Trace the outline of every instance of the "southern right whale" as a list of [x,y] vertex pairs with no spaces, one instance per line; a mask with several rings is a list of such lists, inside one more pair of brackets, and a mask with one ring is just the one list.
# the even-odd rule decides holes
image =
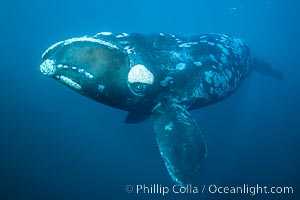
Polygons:
[[144,120],[153,114],[154,120],[154,129],[160,152],[169,173],[174,181],[181,185],[189,183],[192,177],[198,170],[201,160],[207,156],[206,144],[197,124],[189,111],[203,107],[224,100],[237,90],[244,80],[254,71],[284,80],[282,73],[260,58],[253,56],[248,46],[239,38],[228,35],[215,33],[190,36],[183,36],[168,34],[150,34],[150,35],[102,32],[92,37],[71,38],[57,43],[48,48],[42,56],[43,62],[40,66],[40,70],[43,74],[56,80],[79,93],[106,105],[130,112],[125,121],[129,123],[135,123]]

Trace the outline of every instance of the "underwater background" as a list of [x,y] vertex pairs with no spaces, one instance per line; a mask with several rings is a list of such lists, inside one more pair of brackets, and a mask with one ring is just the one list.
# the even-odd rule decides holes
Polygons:
[[[34,0],[2,0],[0,10],[0,57],[0,89],[0,200],[41,200],[82,199],[86,200],[107,199],[185,199],[286,199],[299,199],[300,179],[300,67],[300,35],[299,18],[300,1],[294,0],[196,0],[175,1],[157,0],[146,1],[140,0],[84,0],[54,0],[50,1]],[[244,39],[256,55],[270,62],[284,73],[286,81],[281,81],[255,73],[248,78],[234,95],[222,102],[192,112],[206,139],[209,153],[192,181],[192,185],[200,188],[204,185],[233,186],[254,185],[271,186],[292,186],[295,194],[266,194],[262,195],[222,194],[212,194],[208,192],[197,194],[146,194],[128,193],[123,189],[128,185],[146,184],[145,185],[157,184],[170,187],[174,185],[165,167],[157,147],[151,119],[138,124],[130,125],[124,123],[126,112],[107,107],[78,94],[57,82],[42,75],[39,70],[42,52],[55,42],[73,37],[87,35],[91,36],[102,31],[140,33],[167,33],[187,35],[214,32],[232,34]]]

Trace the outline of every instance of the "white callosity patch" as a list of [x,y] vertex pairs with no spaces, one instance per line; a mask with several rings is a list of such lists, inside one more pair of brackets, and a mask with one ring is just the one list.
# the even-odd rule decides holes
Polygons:
[[[182,41],[178,38],[174,39],[178,42],[176,43],[182,43]],[[179,47],[182,47],[180,44]],[[189,45],[188,47],[190,47]]]
[[205,74],[205,78],[207,83],[211,84],[212,80],[211,81],[212,76],[213,78],[214,72],[210,71],[206,71]]
[[227,64],[227,57],[223,54],[222,54],[220,59],[223,64]]
[[218,62],[213,54],[211,54],[209,55],[212,61],[217,62]]
[[116,38],[120,38],[127,37],[130,35],[126,33],[122,33],[122,34],[116,36]]
[[89,73],[90,72],[85,72],[85,76],[90,79],[94,78],[92,77],[94,76]]
[[176,66],[176,70],[180,70],[180,71],[186,68],[186,64],[184,63],[178,63]]
[[152,85],[154,81],[154,78],[153,74],[143,65],[139,64],[134,66],[133,66],[128,74],[128,82],[131,83],[142,83]]
[[77,89],[75,90],[80,90],[81,88],[81,86],[77,83],[71,79],[67,77],[63,76],[60,76],[60,80],[67,85],[68,85],[72,88]]
[[197,98],[201,98],[205,97],[204,89],[203,88],[203,84],[200,84],[200,87],[197,88],[193,90],[192,95],[192,97]]
[[215,75],[214,78],[214,86],[216,87],[218,87],[222,86],[223,88],[223,84],[224,85],[226,80],[225,80],[223,76],[217,75]]
[[98,85],[98,89],[100,92],[104,92],[102,91],[106,88],[105,87],[104,85]]
[[199,43],[197,42],[187,42],[189,43],[184,43],[178,46],[181,48],[188,48],[192,46],[193,45],[195,45]]
[[169,76],[167,76],[164,80],[160,81],[160,85],[163,87],[166,87],[168,84],[174,82],[172,80],[173,78]]
[[214,92],[219,96],[222,96],[228,92],[231,91],[231,87],[229,83],[229,77],[227,75],[223,74],[224,75],[217,74],[214,76],[215,90]]
[[[76,42],[85,41],[97,43],[102,45],[107,46],[114,49],[120,49],[117,46],[109,42],[98,39],[93,38],[84,36],[85,37],[73,38],[63,41],[58,42],[49,47],[42,55],[42,59],[43,59],[54,49],[60,45],[67,45]],[[107,31],[106,33],[108,33]]]
[[203,66],[202,65],[202,62],[198,61],[195,61],[194,64],[195,65],[199,67]]
[[227,48],[226,48],[221,44],[217,44],[218,47],[222,50],[224,54],[229,55],[229,52]]
[[165,130],[167,131],[171,131],[173,128],[173,123],[171,121],[169,124],[165,126]]
[[221,38],[225,40],[229,39],[229,36],[225,34],[221,34]]
[[[80,74],[84,74],[86,78],[93,79],[94,77],[92,74],[88,72],[81,68],[79,68],[78,71]],[[75,70],[79,67],[74,67],[73,65],[72,70]]]
[[101,33],[97,33],[96,36],[101,35],[103,35],[108,36],[113,34],[110,32],[99,32]]
[[232,71],[231,71],[227,69],[226,68],[226,72],[227,74],[229,79],[231,79],[232,75]]
[[134,52],[135,47],[134,47],[127,46],[123,49],[126,50],[127,53],[130,54],[136,54],[135,50]]
[[208,84],[211,84],[210,90],[209,91],[212,95],[213,93],[217,94],[220,97],[232,90],[232,89],[229,83],[232,77],[232,73],[230,70],[226,69],[226,71],[221,73],[217,73],[211,70],[205,72],[205,79]]
[[53,76],[55,74],[56,70],[55,61],[53,60],[48,59],[44,61],[40,66],[40,70],[44,75],[49,76]]
[[77,38],[72,38],[64,41],[64,45],[66,45],[76,42],[84,42],[84,41],[97,43],[102,45],[107,46],[114,49],[120,49],[117,46],[109,42],[98,39],[93,38],[89,37],[81,37]]
[[206,75],[205,79],[207,83],[211,84],[211,80],[209,76],[208,78]]
[[207,98],[207,97],[204,87],[203,83],[200,83],[199,86],[192,90],[192,94],[191,97],[194,98]]
[[238,38],[235,38],[232,43],[233,48],[232,49],[233,53],[239,58],[241,58],[244,51],[242,47],[244,47],[244,44],[242,40]]
[[42,55],[42,59],[44,59],[50,52],[51,51],[64,42],[65,41],[62,41],[58,42],[50,46]]
[[181,48],[184,48],[182,47],[187,48],[191,47],[192,46],[186,43],[184,43],[178,46]]

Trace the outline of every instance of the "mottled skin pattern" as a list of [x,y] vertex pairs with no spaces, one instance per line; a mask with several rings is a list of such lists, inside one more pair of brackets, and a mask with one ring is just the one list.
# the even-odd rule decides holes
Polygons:
[[[155,80],[154,84],[146,88],[144,97],[138,100],[143,104],[142,111],[150,110],[159,102],[172,102],[186,106],[189,109],[196,109],[220,101],[229,96],[236,90],[247,76],[253,71],[251,67],[252,61],[252,56],[249,48],[239,39],[235,37],[219,34],[209,34],[185,37],[167,34],[155,34],[147,36],[136,34],[132,34],[126,37],[121,37],[117,38],[116,35],[100,35],[95,38],[111,41],[126,49],[131,61],[131,66],[142,63],[145,66],[154,74]],[[145,105],[149,105],[147,110]],[[138,109],[135,105],[133,109]],[[148,102],[150,98],[152,102]]]
[[42,57],[44,61],[40,67],[42,73],[59,81],[83,95],[109,106],[130,111],[125,121],[129,123],[135,123],[147,119],[152,113],[154,120],[154,129],[158,146],[167,169],[173,180],[180,185],[188,184],[199,168],[201,161],[206,155],[206,143],[196,122],[188,111],[221,101],[231,95],[254,69],[264,74],[284,79],[280,71],[260,59],[252,57],[250,50],[241,40],[235,37],[221,34],[208,34],[185,37],[167,34],[151,34],[153,35],[100,33],[92,37],[74,38],[57,43],[48,48]]

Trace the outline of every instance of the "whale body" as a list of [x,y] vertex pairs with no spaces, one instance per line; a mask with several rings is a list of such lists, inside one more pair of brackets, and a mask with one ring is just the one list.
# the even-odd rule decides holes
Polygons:
[[124,121],[128,123],[136,123],[144,120],[152,115],[154,119],[154,129],[160,152],[169,173],[174,181],[181,185],[188,184],[193,176],[198,170],[201,160],[206,157],[207,152],[204,138],[197,124],[189,111],[222,101],[234,93],[246,78],[254,71],[284,80],[282,73],[263,60],[253,56],[249,47],[240,39],[230,35],[214,33],[189,36],[182,36],[170,34],[129,34],[125,33],[115,34],[108,32],[101,32],[92,37],[82,37],[69,39],[56,43],[48,48],[42,55],[43,62],[40,66],[40,70],[43,74],[60,82],[79,93],[109,106],[130,112]]

